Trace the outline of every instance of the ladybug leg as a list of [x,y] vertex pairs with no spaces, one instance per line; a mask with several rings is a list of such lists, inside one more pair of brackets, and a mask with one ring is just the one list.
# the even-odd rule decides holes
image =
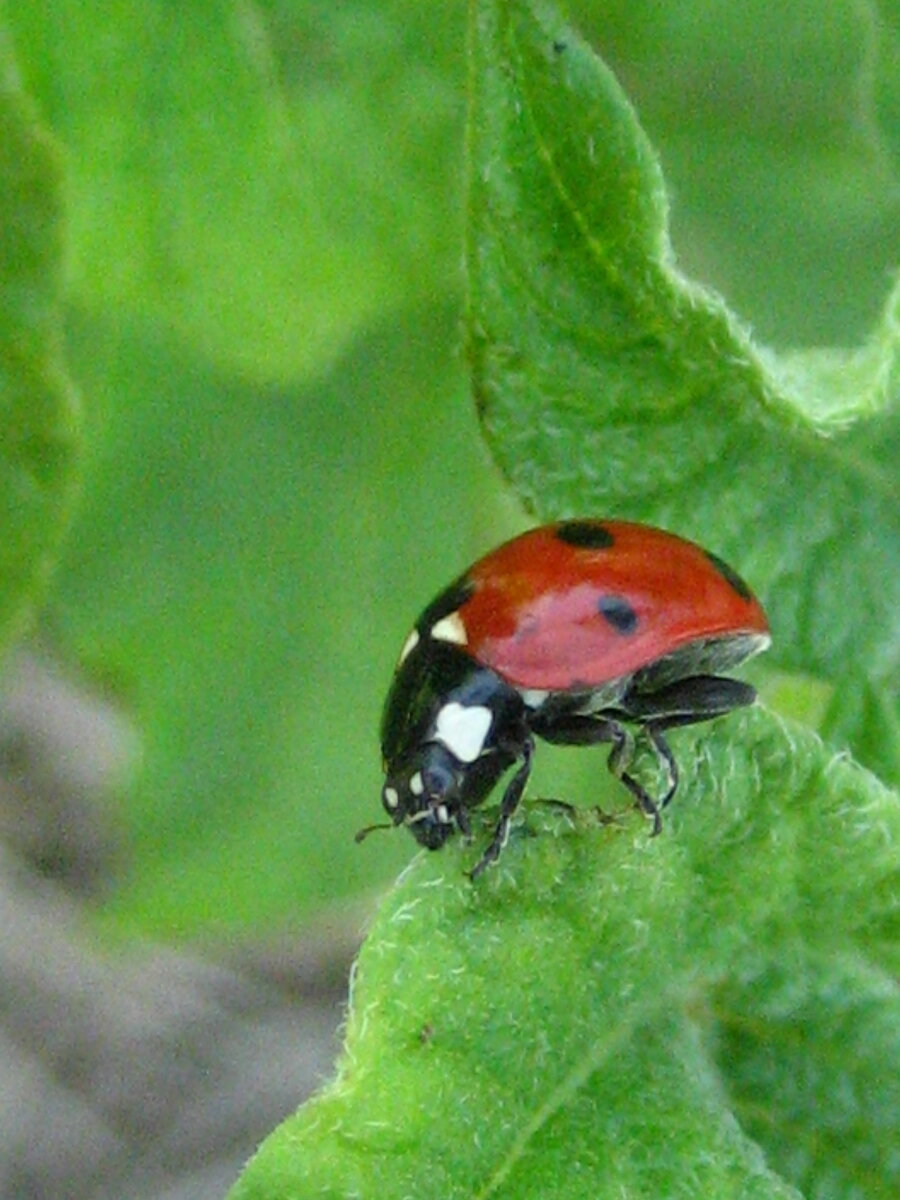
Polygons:
[[755,689],[749,684],[725,677],[701,675],[689,677],[653,691],[630,691],[622,700],[623,710],[641,726],[660,764],[667,772],[669,781],[667,790],[657,803],[660,809],[665,808],[674,795],[678,785],[678,770],[677,763],[663,735],[666,730],[706,721],[753,703],[756,697]]
[[669,780],[666,792],[661,801],[654,800],[644,787],[629,771],[635,748],[634,738],[626,725],[612,715],[575,713],[534,721],[532,727],[545,741],[557,744],[584,745],[611,742],[612,746],[607,762],[608,769],[633,795],[640,809],[653,820],[652,836],[658,834],[662,827],[660,811],[670,800],[677,784],[677,772],[673,757],[659,729],[648,730],[649,739],[658,759],[666,767]]
[[[642,812],[653,819],[652,837],[658,835],[662,830],[661,808],[667,804],[674,792],[675,785],[671,783],[662,801],[655,801],[643,786],[628,770],[634,755],[634,738],[626,727],[613,719],[606,718],[603,723],[608,726],[609,734],[608,739],[614,743],[607,762],[609,770],[632,794]],[[654,748],[667,764],[673,764],[671,753],[665,745],[665,754],[661,751],[657,741],[651,738]],[[677,783],[677,770],[674,781]]]
[[651,691],[645,683],[640,690],[631,689],[621,701],[622,710],[632,719],[658,731],[707,721],[753,703],[756,698],[756,691],[751,685],[734,679],[710,675],[690,677]]
[[471,841],[472,836],[471,825],[466,808],[462,806],[455,812],[455,817],[456,823],[461,833],[467,842]]
[[677,790],[679,779],[677,762],[660,728],[654,723],[648,723],[643,728],[660,765],[666,772],[668,779],[668,785],[664,794],[657,802],[659,809],[665,808],[669,803]]
[[469,874],[470,879],[474,881],[489,866],[497,860],[507,841],[511,819],[519,804],[532,769],[534,742],[529,736],[522,744],[521,749],[523,761],[510,781],[504,793],[500,808],[500,816],[491,841],[475,866]]

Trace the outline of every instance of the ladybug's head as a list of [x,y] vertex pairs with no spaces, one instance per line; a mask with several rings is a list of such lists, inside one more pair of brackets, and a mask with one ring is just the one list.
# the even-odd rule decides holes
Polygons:
[[460,802],[466,770],[443,745],[431,741],[425,744],[398,770],[389,772],[382,790],[382,804],[395,825],[407,824],[419,843],[429,849],[439,849],[459,824]]
[[402,658],[385,705],[381,734],[382,757],[387,771],[381,800],[394,826],[406,825],[420,844],[430,849],[439,849],[456,829],[469,835],[468,810],[482,802],[505,769],[518,757],[517,739],[521,737],[523,702],[517,691],[491,670],[482,666],[458,646],[417,634],[418,639]]

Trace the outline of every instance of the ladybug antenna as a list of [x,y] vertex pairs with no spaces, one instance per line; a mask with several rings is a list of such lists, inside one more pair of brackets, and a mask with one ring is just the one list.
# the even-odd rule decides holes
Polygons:
[[359,830],[354,836],[355,843],[359,844],[374,831],[378,830],[391,829],[395,828],[394,823],[389,822],[385,823],[378,823],[366,826]]

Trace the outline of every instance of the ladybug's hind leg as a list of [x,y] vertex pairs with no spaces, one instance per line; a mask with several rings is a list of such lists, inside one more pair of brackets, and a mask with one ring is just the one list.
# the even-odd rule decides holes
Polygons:
[[677,764],[661,732],[645,727],[651,745],[659,761],[667,771],[669,781],[664,795],[658,800],[654,799],[637,779],[629,771],[635,750],[635,740],[627,727],[613,719],[607,718],[605,722],[609,727],[610,735],[613,745],[607,764],[610,771],[632,794],[642,812],[653,819],[652,837],[658,835],[662,828],[661,810],[669,803],[677,787],[678,779]]
[[677,762],[665,738],[661,729],[651,722],[642,727],[661,767],[665,772],[668,778],[668,784],[666,790],[656,803],[659,809],[665,808],[673,797],[678,787],[679,777]]

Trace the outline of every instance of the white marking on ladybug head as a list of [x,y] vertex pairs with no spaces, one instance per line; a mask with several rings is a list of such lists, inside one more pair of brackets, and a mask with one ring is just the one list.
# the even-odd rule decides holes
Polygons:
[[400,666],[406,659],[419,643],[419,633],[414,627],[405,641],[400,653],[397,666]]
[[410,792],[415,796],[420,796],[425,792],[424,783],[421,771],[417,771],[410,777],[409,784]]
[[443,804],[439,804],[434,808],[434,813],[438,821],[442,824],[450,824],[450,819],[449,810],[447,806]]
[[468,643],[468,635],[462,618],[458,612],[452,612],[435,623],[430,630],[430,636],[435,639],[463,646]]
[[383,790],[383,800],[386,807],[393,810],[397,808],[399,804],[399,795],[396,789],[390,786],[385,786]]
[[482,706],[465,706],[456,702],[450,702],[442,707],[437,715],[434,735],[460,762],[469,763],[475,761],[482,752],[493,718],[490,710]]

